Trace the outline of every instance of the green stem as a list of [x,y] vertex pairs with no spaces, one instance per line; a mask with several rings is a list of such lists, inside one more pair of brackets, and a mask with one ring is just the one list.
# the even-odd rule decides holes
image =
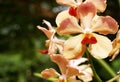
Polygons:
[[118,75],[107,81],[108,82],[112,82],[118,79],[118,81],[116,82],[120,82],[120,78],[119,80],[120,76],[120,75]]
[[96,72],[96,71],[93,64],[91,57],[87,48],[86,49],[86,54],[88,58],[90,64],[95,78],[97,81],[98,82],[102,82],[102,81]]
[[97,60],[97,61],[100,65],[106,69],[107,72],[108,70],[108,72],[112,77],[116,76],[116,74],[108,64],[103,60]]

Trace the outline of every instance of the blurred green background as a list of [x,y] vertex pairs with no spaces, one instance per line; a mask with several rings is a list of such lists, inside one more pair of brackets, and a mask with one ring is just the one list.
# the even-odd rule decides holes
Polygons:
[[[51,67],[57,68],[57,67],[54,63],[50,61],[49,57],[46,55],[42,55],[36,51],[39,49],[44,49],[45,45],[44,46],[45,41],[47,38],[41,31],[36,28],[37,25],[46,26],[42,24],[42,20],[44,19],[50,21],[53,26],[56,26],[55,22],[55,18],[57,14],[57,13],[66,8],[66,7],[61,6],[56,3],[55,0],[0,0],[0,82],[48,82],[47,80],[34,76],[33,73],[38,72],[38,73],[42,71],[43,69]],[[120,26],[120,0],[108,0],[107,3],[108,5],[106,10],[104,13],[100,13],[100,15],[109,15],[116,19]],[[111,76],[105,72],[104,67],[102,67],[96,63],[94,63],[97,70],[99,70],[98,73],[101,77],[102,79],[106,80],[111,78]],[[109,63],[107,58],[106,61],[114,70],[116,72],[120,70],[120,57],[118,56],[115,61]],[[107,36],[112,40],[115,35],[113,36]],[[103,71],[104,75],[100,72]]]

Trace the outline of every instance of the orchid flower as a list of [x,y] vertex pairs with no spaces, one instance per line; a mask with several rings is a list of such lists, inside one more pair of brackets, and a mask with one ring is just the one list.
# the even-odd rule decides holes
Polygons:
[[56,63],[59,67],[61,72],[61,74],[59,74],[56,70],[52,68],[46,69],[41,72],[42,77],[48,79],[46,78],[59,77],[59,80],[54,82],[81,82],[81,81],[76,79],[76,76],[78,76],[78,78],[86,82],[88,82],[92,80],[92,75],[93,77],[92,71],[89,65],[79,65],[82,63],[88,60],[86,58],[82,58],[75,60],[68,60],[63,57],[63,55],[58,54],[56,55],[57,54],[51,55],[50,56],[52,61]]
[[57,48],[61,54],[62,52],[63,47],[62,46],[64,42],[64,40],[61,40],[56,37],[55,36],[55,31],[56,33],[55,28],[54,30],[52,26],[48,21],[44,20],[43,19],[43,23],[45,23],[48,27],[48,31],[46,28],[39,26],[37,26],[38,28],[39,29],[44,32],[44,33],[48,38],[48,40],[46,40],[46,47],[48,47],[48,50],[38,50],[39,52],[44,54],[49,53],[47,54],[52,54],[56,53]]
[[114,39],[112,43],[113,47],[112,52],[111,50],[110,56],[112,56],[112,59],[110,60],[111,62],[114,58],[115,60],[115,58],[120,52],[120,29],[117,34],[115,39]]
[[83,0],[56,0],[57,3],[60,4],[71,7],[69,9],[69,14],[73,16],[74,16],[78,15],[76,13],[76,11],[80,4],[81,5],[83,3],[90,2],[93,3],[97,10],[97,12],[103,12],[106,8],[106,0],[93,0],[95,1],[91,0],[86,0],[83,2]]
[[[118,29],[118,25],[117,23],[112,17],[108,16],[99,16],[95,13],[97,13],[97,10],[95,6],[92,2],[83,2],[85,3],[80,3],[82,4],[78,6],[76,10],[77,16],[78,18],[75,17],[70,15],[68,10],[63,11],[57,15],[56,19],[56,23],[58,28],[57,29],[57,33],[60,35],[77,34],[79,34],[73,37],[70,37],[64,44],[63,56],[68,59],[72,59],[81,57],[84,53],[86,48],[86,45],[89,44],[89,51],[94,58],[100,59],[108,57],[110,52],[112,49],[112,43],[106,36],[102,36],[105,35],[110,34],[114,34],[116,33]],[[99,35],[102,34],[104,34],[103,35]],[[93,32],[98,32],[96,33]],[[98,33],[99,33],[100,34],[96,34]],[[94,0],[96,1],[98,0]]]

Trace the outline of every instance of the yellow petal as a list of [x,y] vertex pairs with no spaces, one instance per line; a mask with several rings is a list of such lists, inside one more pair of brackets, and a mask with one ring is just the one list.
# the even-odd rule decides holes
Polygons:
[[95,6],[96,7],[98,12],[103,12],[106,8],[106,0],[93,0],[95,1],[91,0],[87,0],[88,2],[92,2]]
[[112,17],[108,16],[95,16],[95,17],[92,23],[93,23],[92,26],[93,31],[95,32],[99,32],[101,34],[106,34],[104,35],[109,34],[115,34],[117,32],[118,28],[118,24],[117,23]]
[[108,57],[110,52],[111,52],[112,48],[112,42],[106,37],[101,35],[95,34],[93,34],[97,40],[97,43],[95,44],[91,44],[89,48],[89,50],[92,56],[98,59],[100,59]]
[[55,69],[51,68],[48,69],[46,69],[41,72],[41,74],[43,78],[47,78],[58,77],[59,75],[58,71],[57,73]]
[[68,59],[73,59],[81,57],[84,53],[85,49],[85,45],[82,45],[81,42],[83,38],[83,34],[79,34],[81,35],[78,35],[74,37],[69,38],[65,43],[64,46],[63,56]]

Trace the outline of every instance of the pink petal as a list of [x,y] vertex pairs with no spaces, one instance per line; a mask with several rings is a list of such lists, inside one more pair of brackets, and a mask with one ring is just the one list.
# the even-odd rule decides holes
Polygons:
[[83,35],[81,34],[79,35],[78,35],[74,37],[69,38],[65,43],[64,46],[63,56],[68,59],[73,59],[80,58],[84,53],[85,49],[85,45],[82,45],[81,42],[83,38]]
[[48,21],[44,20],[43,19],[43,23],[45,23],[48,27],[48,31],[46,28],[39,26],[36,27],[45,33],[44,34],[50,39],[53,35],[54,35],[55,31],[52,26]]
[[98,12],[103,12],[106,8],[106,0],[93,0],[95,1],[91,0],[87,0],[88,2],[92,2],[95,6],[96,7]]
[[59,67],[61,71],[62,74],[65,74],[66,72],[67,67],[68,63],[68,59],[67,61],[62,55],[58,54],[52,54],[54,55],[50,55],[52,61],[56,63]]
[[41,72],[41,74],[43,78],[47,78],[58,77],[59,75],[58,71],[57,73],[55,69],[51,68],[48,69],[46,69]]
[[92,34],[96,37],[97,41],[97,43],[95,44],[91,44],[89,48],[90,54],[94,57],[98,59],[102,59],[108,57],[112,49],[112,43],[107,37],[100,35],[96,34]]
[[64,35],[69,34],[78,33],[82,32],[82,30],[80,26],[79,27],[78,22],[76,18],[72,16],[69,15],[68,11],[64,11],[60,13],[59,13],[56,19],[57,27],[58,25],[57,32],[59,35]]
[[47,29],[43,27],[37,26],[37,28],[44,32],[45,35],[50,39],[53,33],[48,30]]
[[93,24],[93,31],[95,32],[99,32],[101,34],[106,34],[104,35],[109,34],[115,34],[116,33],[118,29],[118,25],[116,21],[112,18],[113,17],[107,16],[103,17],[105,16],[99,16],[97,17],[96,17],[95,21],[94,19],[95,24]]
[[90,2],[85,2],[87,3],[83,3],[79,6],[78,6],[77,10],[77,14],[80,19],[81,23],[82,26],[83,24],[83,28],[90,28],[90,24],[92,19],[95,15],[96,13],[96,9],[94,5]]

